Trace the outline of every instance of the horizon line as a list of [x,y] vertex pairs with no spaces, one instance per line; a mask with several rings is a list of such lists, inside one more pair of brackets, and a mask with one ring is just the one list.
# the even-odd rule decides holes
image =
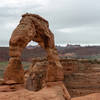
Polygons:
[[[87,46],[100,46],[100,44],[85,44],[73,43],[70,43],[66,44],[55,44],[55,46],[59,46],[66,47],[68,45],[74,45]],[[0,47],[9,47],[9,45],[0,45]],[[32,45],[31,46],[37,46],[38,44],[33,45],[34,44],[30,44],[25,47]]]

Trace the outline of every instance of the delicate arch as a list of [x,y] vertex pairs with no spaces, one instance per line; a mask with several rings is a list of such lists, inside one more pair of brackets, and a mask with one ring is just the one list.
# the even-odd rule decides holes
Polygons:
[[54,40],[54,36],[52,32],[50,31],[48,21],[47,21],[38,15],[34,14],[24,14],[19,24],[13,32],[9,43],[10,47],[9,48],[9,54],[10,56],[9,63],[4,75],[4,79],[7,81],[9,80],[13,80],[18,83],[23,83],[24,81],[24,71],[21,62],[21,57],[20,59],[23,50],[30,41],[32,40],[38,43],[41,47],[45,49],[47,53],[48,62],[49,62],[46,80],[47,82],[50,81],[59,81],[63,80],[63,73],[62,66],[59,61],[59,59],[56,48],[55,47]]

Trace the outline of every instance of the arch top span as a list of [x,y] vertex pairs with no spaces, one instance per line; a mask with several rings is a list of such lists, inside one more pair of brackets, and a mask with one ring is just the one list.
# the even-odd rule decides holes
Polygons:
[[61,64],[60,63],[57,51],[55,47],[54,39],[54,35],[53,34],[49,28],[49,24],[47,20],[46,20],[40,16],[35,14],[31,14],[25,13],[27,14],[22,15],[22,19],[20,21],[18,25],[13,32],[10,39],[9,44],[9,53],[10,57],[8,66],[5,71],[4,75],[4,79],[7,81],[8,80],[13,80],[18,83],[23,83],[24,81],[24,71],[21,62],[21,55],[23,50],[26,46],[31,40],[36,42],[43,48],[44,48],[47,54],[48,61],[49,63],[47,67],[48,67],[46,78],[46,80],[47,82],[62,81],[64,76],[63,73],[63,69]]

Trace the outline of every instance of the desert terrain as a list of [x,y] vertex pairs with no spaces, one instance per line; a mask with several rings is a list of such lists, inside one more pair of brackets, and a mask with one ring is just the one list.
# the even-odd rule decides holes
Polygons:
[[[100,65],[99,56],[96,55],[99,55],[99,48],[98,46],[95,50],[95,47],[80,47],[76,49],[77,48],[69,48],[72,50],[68,50],[70,49],[66,47],[57,47],[59,53],[61,65],[62,63],[64,70],[64,83],[70,94],[73,99],[71,100],[98,100],[99,96],[100,88],[100,78],[99,80],[100,74]],[[36,46],[36,47],[34,46],[30,48],[30,46],[26,48],[25,49],[23,52],[22,59],[23,63],[22,63],[24,67],[24,70],[28,70],[32,63],[34,64],[38,62],[43,63],[47,61],[47,59],[45,59],[45,55],[46,55],[45,51],[41,48]],[[9,55],[8,57],[9,49],[8,47],[1,47],[0,50],[1,56],[2,54],[4,55],[0,57],[0,77],[3,78],[3,74],[6,67],[7,67],[8,63]],[[80,56],[85,58],[75,58],[76,57],[72,55],[70,56],[63,56],[67,53],[75,53],[80,57]],[[9,93],[12,95],[13,92]],[[7,91],[12,91],[8,89]],[[4,95],[4,92],[1,93]],[[29,95],[32,95],[30,92]],[[3,88],[7,88],[9,87],[5,87]],[[21,90],[17,92],[21,92]],[[17,94],[13,94],[16,95],[17,97]],[[23,90],[23,91],[27,91],[25,90]],[[10,94],[9,97],[10,99]],[[84,97],[79,97],[82,96]],[[85,49],[85,53],[84,51]],[[87,58],[88,56],[88,60]],[[5,98],[4,100],[6,100]],[[15,100],[17,100],[16,98]],[[86,96],[87,95],[89,96]]]

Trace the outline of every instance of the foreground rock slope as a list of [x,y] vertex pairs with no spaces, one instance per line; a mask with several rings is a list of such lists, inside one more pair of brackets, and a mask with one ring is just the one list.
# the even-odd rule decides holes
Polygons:
[[8,86],[10,85],[3,86],[1,87],[0,85],[0,91],[1,89],[0,94],[0,100],[70,100],[70,96],[63,84],[62,82],[51,82],[47,84],[48,85],[44,87],[44,88],[37,92],[30,91],[25,89],[24,88],[22,85],[16,85]]
[[[68,98],[68,94],[66,93],[67,95],[64,94],[66,91],[63,90],[61,85],[57,85],[56,83],[55,87],[53,84],[53,86],[49,86],[44,88],[37,92],[30,91],[23,88],[21,87],[23,86],[17,86],[17,87],[14,91],[14,85],[13,87],[13,88],[12,88],[8,86],[6,86],[2,87],[2,89],[1,88],[1,87],[0,85],[0,90],[1,90],[3,90],[1,91],[0,92],[0,100],[64,100],[68,100],[68,99],[66,99],[66,95]],[[70,97],[69,100],[72,100],[99,100],[100,96],[100,93],[93,93],[95,94],[85,95],[87,96],[78,97],[70,99]]]

